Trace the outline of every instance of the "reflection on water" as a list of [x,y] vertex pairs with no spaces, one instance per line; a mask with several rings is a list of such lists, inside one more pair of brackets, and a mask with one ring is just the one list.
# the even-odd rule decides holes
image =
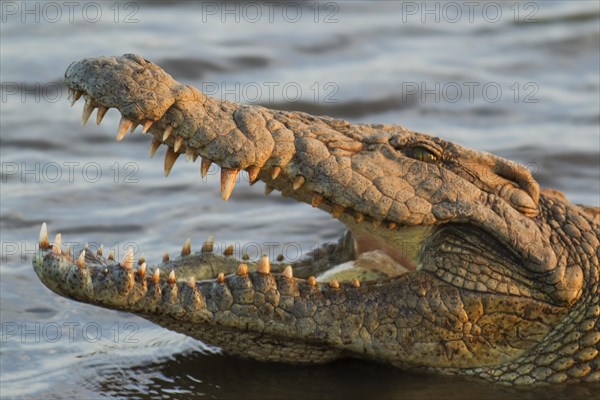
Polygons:
[[[50,14],[41,15],[38,24],[30,14],[23,20],[18,11],[3,14],[0,26],[2,91],[0,150],[2,158],[1,222],[2,260],[0,275],[2,336],[0,373],[2,397],[73,398],[121,397],[136,398],[461,398],[589,398],[600,388],[589,386],[512,390],[462,378],[411,374],[377,364],[348,360],[317,367],[295,367],[244,361],[214,353],[214,349],[130,315],[75,303],[50,293],[33,274],[30,261],[40,223],[45,222],[77,250],[86,242],[119,252],[132,242],[151,262],[160,260],[164,251],[177,251],[188,236],[196,248],[211,233],[223,244],[264,246],[276,239],[279,246],[292,243],[305,251],[336,238],[343,228],[329,216],[278,196],[264,197],[261,187],[238,184],[228,204],[220,201],[217,170],[212,170],[206,183],[199,180],[198,166],[180,161],[169,178],[164,180],[161,161],[147,159],[148,139],[139,135],[129,136],[120,144],[113,143],[118,116],[110,110],[102,126],[79,127],[80,106],[70,109],[60,80],[69,62],[85,57],[136,52],[161,65],[177,79],[221,98],[340,117],[355,122],[389,122],[432,133],[477,149],[488,150],[529,165],[542,186],[561,189],[572,201],[600,206],[600,137],[599,20],[597,3],[582,1],[519,3],[519,18],[506,3],[498,20],[476,8],[472,22],[465,11],[457,23],[449,23],[450,15],[422,24],[418,2],[283,3],[274,9],[273,18],[252,23],[250,14],[222,16],[223,4],[186,2],[167,8],[162,2],[98,3],[103,15],[93,24],[77,9],[72,22],[66,16],[49,23]],[[302,9],[302,17],[292,23],[292,8]],[[242,3],[229,2],[229,6],[242,10]]]

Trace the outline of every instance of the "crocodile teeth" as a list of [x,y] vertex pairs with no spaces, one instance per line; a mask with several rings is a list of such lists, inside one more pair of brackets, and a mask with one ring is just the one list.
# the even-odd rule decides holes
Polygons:
[[212,161],[206,158],[202,158],[201,165],[201,177],[204,178],[206,177],[210,168],[212,164]]
[[163,263],[165,263],[169,262],[170,258],[170,257],[168,253],[169,252],[164,252],[162,260]]
[[138,265],[141,265],[145,263],[146,261],[145,256],[143,254],[139,257],[138,261]]
[[262,256],[257,265],[257,272],[261,273],[262,274],[269,274],[270,272],[270,260],[268,256],[264,255],[265,256]]
[[211,236],[208,237],[207,241],[204,242],[201,251],[203,253],[209,253],[213,252],[214,247],[214,243],[215,237],[211,235]]
[[135,130],[139,125],[140,124],[134,123],[133,123],[130,128],[129,130],[130,134],[133,134]]
[[234,169],[222,168],[221,171],[221,196],[223,200],[227,201],[231,194],[233,190],[239,171],[238,169]]
[[187,147],[186,150],[186,162],[190,161],[193,157],[194,155],[194,151],[191,147]]
[[223,274],[222,272],[218,274],[217,278],[217,282],[219,283],[223,283],[225,279],[224,272]]
[[240,276],[246,276],[248,273],[248,266],[245,264],[240,264],[237,269],[236,274]]
[[356,288],[359,288],[361,285],[360,281],[357,279],[353,279],[351,283],[352,286]]
[[162,141],[164,142],[171,136],[173,132],[173,128],[172,126],[168,126],[165,130],[163,134]]
[[173,271],[172,269],[168,276],[167,281],[170,284],[175,284],[176,282],[176,278],[174,269]]
[[283,276],[290,279],[293,278],[293,271],[291,266],[289,265],[287,266],[286,266],[282,273]]
[[85,256],[86,252],[87,251],[83,250],[82,251],[77,259],[76,264],[76,266],[80,269],[85,269]]
[[158,139],[154,138],[152,139],[149,155],[152,159],[158,149],[160,147],[161,143]]
[[103,106],[99,106],[97,110],[96,119],[96,124],[99,125],[102,121],[104,117],[108,110],[108,108]]
[[165,177],[168,177],[172,168],[180,154],[175,152],[174,152],[172,148],[168,147],[165,155],[164,166],[164,173]]
[[174,146],[174,151],[177,153],[184,143],[185,139],[181,136],[179,136],[175,139]]
[[71,107],[80,99],[83,94],[83,92],[81,91],[75,91],[75,92],[71,100]]
[[132,269],[133,267],[134,257],[133,248],[129,247],[126,252],[120,263],[120,266],[125,269]]
[[48,249],[50,246],[48,236],[47,224],[44,222],[41,227],[39,235],[39,248],[44,249]]
[[134,123],[123,116],[122,116],[120,120],[119,125],[117,131],[116,141],[121,141],[125,136],[128,130],[133,124]]
[[282,168],[279,166],[275,166],[272,168],[272,172],[271,174],[272,180],[278,179],[276,178],[280,175]]
[[181,256],[186,256],[191,254],[191,240],[189,237],[185,242],[182,248],[181,252]]
[[101,246],[97,249],[97,256],[102,256],[103,254],[103,245],[99,245]]
[[270,195],[273,191],[274,189],[275,188],[269,185],[265,185],[265,190],[264,192],[266,196]]
[[397,223],[393,222],[391,222],[387,224],[387,228],[390,230],[395,230],[397,227]]
[[143,125],[142,132],[144,134],[146,134],[154,122],[155,121],[148,120],[147,119]]
[[63,255],[69,258],[71,258],[72,252],[71,245],[67,245],[65,251],[64,250]]
[[86,125],[91,115],[95,108],[92,98],[88,97],[85,102],[84,108],[82,114],[81,125],[84,126]]
[[232,245],[228,245],[223,252],[224,257],[225,256],[229,256],[233,255],[234,250],[234,246]]
[[324,201],[324,197],[320,194],[315,193],[312,198],[311,205],[315,208],[317,207]]
[[187,286],[192,289],[195,289],[196,287],[196,281],[194,276],[190,277],[187,283]]
[[309,276],[311,277],[307,278],[307,282],[310,286],[314,286],[313,287],[317,285],[317,282],[315,277],[313,276]]
[[247,172],[249,177],[249,182],[251,183],[255,182],[260,172],[260,167],[255,166],[251,166],[246,169]]
[[62,238],[60,233],[56,234],[54,241],[52,244],[52,254],[57,255],[62,255],[62,246],[61,248],[62,242]]
[[158,284],[160,280],[160,269],[158,268],[156,268],[153,274],[152,279],[152,280],[154,284]]
[[335,204],[337,205],[333,205],[332,210],[332,215],[334,218],[338,218],[341,217],[345,210],[345,209],[343,206],[339,205]]
[[138,276],[142,279],[144,279],[146,273],[147,265],[145,262],[141,264],[137,272]]
[[339,282],[335,279],[333,279],[329,284],[330,287],[334,289],[339,289],[340,287]]
[[198,152],[194,152],[193,155],[193,162],[197,162],[196,161],[199,155]]
[[115,257],[114,252],[114,250],[111,250],[108,256],[108,260],[110,260],[114,261]]
[[299,175],[294,179],[293,184],[293,189],[296,190],[300,189],[304,184],[305,183],[305,179],[304,176],[300,175]]

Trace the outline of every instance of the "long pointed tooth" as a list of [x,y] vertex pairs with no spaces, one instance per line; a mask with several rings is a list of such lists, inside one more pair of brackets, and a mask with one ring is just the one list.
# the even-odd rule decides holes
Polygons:
[[52,254],[58,255],[62,255],[62,238],[60,233],[59,233],[57,234],[56,235],[54,241],[52,245]]
[[75,92],[71,100],[71,107],[80,99],[83,94],[83,92],[81,91],[75,91]]
[[169,125],[165,130],[163,133],[162,141],[164,142],[172,135],[173,131],[173,127]]
[[164,171],[165,177],[168,177],[172,168],[180,154],[175,152],[174,152],[172,148],[168,147],[165,155],[164,166]]
[[218,274],[217,278],[217,282],[219,283],[223,283],[225,279],[224,272],[223,274],[222,272]]
[[146,120],[143,125],[142,132],[144,134],[146,134],[154,122],[155,121],[150,120]]
[[299,175],[294,179],[293,184],[293,189],[296,190],[297,190],[303,186],[305,182],[305,178],[301,175]]
[[240,276],[244,276],[248,274],[248,266],[245,264],[239,264],[238,268],[237,269],[236,274]]
[[41,227],[39,235],[39,248],[42,249],[48,249],[50,246],[48,236],[47,224],[44,222]]
[[117,131],[116,141],[121,141],[125,136],[128,130],[133,124],[134,123],[123,116],[122,116],[120,120],[119,125]]
[[88,97],[86,100],[82,114],[81,124],[84,126],[86,125],[91,115],[95,108],[92,97]]
[[170,261],[170,257],[168,253],[168,252],[165,251],[163,254],[162,262],[165,263],[169,262]]
[[99,106],[97,110],[96,119],[96,124],[99,125],[102,121],[108,110],[108,108],[103,106]]
[[212,164],[212,161],[207,158],[202,158],[201,163],[201,177],[204,178],[206,177],[210,168]]
[[76,266],[80,269],[85,269],[85,256],[86,252],[87,251],[83,250],[82,251],[77,259],[76,264]]
[[272,180],[278,179],[276,178],[280,175],[282,168],[279,166],[275,166],[272,168],[272,172],[271,174]]
[[221,168],[221,196],[223,200],[227,201],[231,194],[233,190],[239,171],[238,169]]
[[234,246],[232,245],[228,245],[223,252],[224,257],[225,256],[229,256],[233,255],[234,250]]
[[345,209],[343,206],[336,204],[332,206],[332,215],[334,218],[338,218],[341,217],[345,210]]
[[185,242],[182,248],[181,252],[181,256],[186,256],[191,254],[191,240],[189,237]]
[[120,266],[126,269],[130,269],[133,268],[134,257],[133,248],[131,247],[130,246],[127,250],[120,263]]
[[273,191],[274,189],[275,188],[267,184],[265,186],[265,192],[264,190],[265,195],[270,195]]
[[324,198],[321,194],[315,193],[313,196],[311,204],[314,208],[318,207],[324,200]]
[[261,170],[260,167],[256,166],[251,166],[246,169],[246,170],[248,173],[249,178],[249,182],[251,183],[255,182]]
[[174,146],[174,151],[177,153],[184,143],[185,139],[181,136],[179,136],[175,139]]
[[264,255],[263,255],[259,261],[257,265],[257,272],[264,274],[269,274],[270,272],[270,260],[268,256]]
[[97,256],[102,256],[103,254],[103,245],[99,245],[101,246],[97,249]]
[[160,269],[158,268],[156,268],[154,272],[152,278],[152,282],[153,280],[154,284],[158,284],[160,280]]
[[187,286],[192,289],[195,289],[196,287],[196,281],[194,276],[190,277],[187,283]]
[[161,143],[158,139],[154,138],[152,140],[149,154],[150,158],[153,158],[158,148],[160,147]]
[[176,278],[174,269],[173,271],[172,269],[168,276],[167,281],[170,284],[175,284],[176,282]]
[[196,151],[194,151],[193,154],[193,162],[196,162],[197,159],[199,155],[200,154]]
[[185,155],[186,153],[186,162],[190,161],[193,157],[194,155],[194,151],[191,147],[187,147],[186,150]]
[[130,134],[133,134],[135,130],[139,125],[140,124],[134,123],[133,123],[130,128],[129,130]]
[[138,269],[137,273],[140,278],[143,279],[144,279],[146,272],[147,268],[147,264],[145,263],[146,262],[142,263]]
[[289,265],[287,266],[286,266],[282,273],[283,276],[290,279],[293,278],[293,270],[291,266]]

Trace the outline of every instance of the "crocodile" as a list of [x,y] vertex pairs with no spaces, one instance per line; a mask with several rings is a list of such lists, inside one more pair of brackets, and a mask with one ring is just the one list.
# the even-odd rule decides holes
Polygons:
[[116,57],[87,58],[70,64],[64,76],[72,104],[85,97],[82,119],[84,126],[95,109],[98,125],[111,107],[122,115],[117,130],[117,142],[141,125],[143,134],[152,136],[151,157],[162,144],[167,148],[163,166],[167,176],[179,156],[196,161],[200,155],[200,172],[204,177],[213,162],[220,167],[222,199],[227,200],[244,169],[250,183],[265,181],[267,193],[274,190],[329,213],[348,228],[338,243],[327,244],[292,263],[263,256],[252,260],[232,254],[232,248],[216,253],[209,239],[194,253],[188,239],[177,258],[167,256],[153,268],[129,249],[121,260],[86,246],[77,256],[63,246],[60,233],[50,242],[45,222],[40,232],[39,249],[33,260],[34,270],[47,288],[69,299],[133,313],[164,327],[222,348],[227,354],[259,360],[297,364],[316,364],[347,357],[383,362],[411,371],[469,376],[511,385],[587,382],[600,382],[600,328],[599,263],[600,209],[571,203],[558,190],[541,190],[531,171],[518,163],[394,125],[350,123],[343,120],[214,99],[191,86],[181,84],[156,65],[134,53]]

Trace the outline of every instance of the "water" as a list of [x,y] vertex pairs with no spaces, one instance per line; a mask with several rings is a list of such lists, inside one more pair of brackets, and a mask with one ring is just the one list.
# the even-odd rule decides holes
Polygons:
[[1,205],[2,261],[0,272],[2,338],[0,391],[3,398],[92,398],[115,397],[152,398],[493,398],[590,397],[598,387],[585,386],[515,391],[457,378],[415,375],[372,363],[345,361],[326,366],[300,367],[257,363],[224,356],[218,350],[128,314],[76,303],[53,294],[38,281],[30,265],[40,224],[44,221],[77,249],[87,242],[120,252],[131,242],[152,262],[158,262],[165,250],[175,254],[188,236],[196,249],[208,235],[215,234],[218,244],[254,245],[304,250],[335,239],[343,228],[327,215],[276,195],[264,198],[261,185],[238,184],[229,202],[221,202],[214,170],[206,183],[199,178],[198,165],[179,161],[168,180],[163,177],[160,151],[155,160],[147,159],[148,139],[137,134],[114,144],[118,117],[110,110],[102,126],[79,126],[81,104],[70,110],[60,81],[69,62],[86,57],[136,52],[166,68],[176,79],[228,99],[345,118],[353,122],[397,123],[528,164],[543,187],[557,187],[573,201],[600,206],[600,60],[599,7],[596,1],[504,3],[500,19],[494,6],[476,6],[470,15],[465,5],[457,22],[451,6],[438,5],[439,22],[417,2],[286,3],[257,13],[243,2],[167,5],[157,2],[125,3],[76,3],[70,20],[68,4],[27,2],[32,13],[23,15],[22,2],[3,2],[1,32],[1,142],[2,174]]

